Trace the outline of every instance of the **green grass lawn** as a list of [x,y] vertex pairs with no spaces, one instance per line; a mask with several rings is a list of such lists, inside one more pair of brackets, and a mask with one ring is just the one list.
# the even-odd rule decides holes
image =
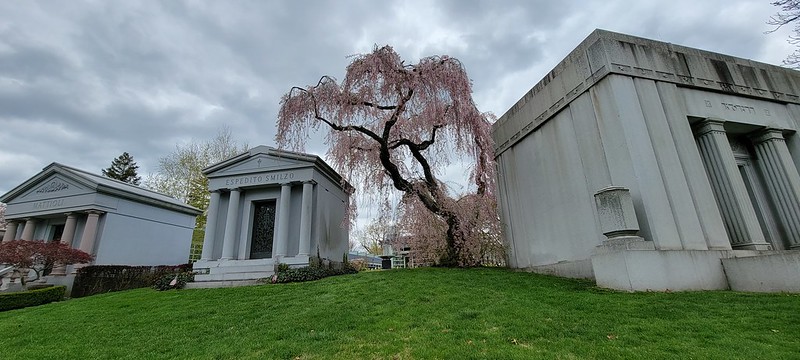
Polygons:
[[150,358],[247,359],[532,359],[597,359],[688,359],[787,359],[800,357],[800,295],[721,292],[657,293],[623,293],[599,290],[588,283],[498,269],[419,269],[360,273],[305,283],[222,289],[185,290],[161,292],[145,289],[99,295],[36,307],[0,313],[0,359],[146,359]]

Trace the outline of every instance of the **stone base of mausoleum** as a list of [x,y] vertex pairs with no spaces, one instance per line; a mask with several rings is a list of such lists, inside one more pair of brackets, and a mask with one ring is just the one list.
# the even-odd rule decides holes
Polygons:
[[800,292],[800,252],[796,251],[713,250],[620,250],[594,254],[591,259],[594,276],[598,286],[607,288],[630,291],[642,291],[731,290],[744,291],[773,292],[777,291]]
[[278,263],[286,264],[293,268],[309,266],[309,256],[295,256],[293,257],[282,257],[277,262],[273,259],[223,260],[201,260],[194,263],[193,268],[195,272],[195,284],[189,288],[220,287],[241,286],[254,284],[261,279],[268,279],[275,274]]

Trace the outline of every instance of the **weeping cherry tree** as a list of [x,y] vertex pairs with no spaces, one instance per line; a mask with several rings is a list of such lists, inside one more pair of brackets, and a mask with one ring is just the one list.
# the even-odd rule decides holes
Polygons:
[[[490,115],[481,113],[473,102],[471,83],[461,62],[449,56],[434,56],[423,58],[415,65],[406,65],[390,46],[375,48],[372,53],[356,56],[348,67],[343,81],[339,84],[333,77],[323,76],[317,84],[305,88],[293,87],[281,100],[276,141],[279,147],[302,152],[310,131],[325,129],[328,158],[350,183],[358,185],[373,199],[386,199],[393,190],[402,192],[402,205],[407,218],[425,219],[409,223],[404,227],[410,235],[427,234],[421,238],[431,242],[441,241],[441,246],[430,246],[438,252],[436,263],[443,266],[472,266],[480,264],[480,245],[485,233],[496,228],[495,180]],[[470,163],[469,180],[475,193],[458,201],[448,193],[444,183],[437,178],[443,169],[457,160]],[[355,218],[355,209],[351,205],[351,219]],[[429,234],[436,229],[438,235]]]

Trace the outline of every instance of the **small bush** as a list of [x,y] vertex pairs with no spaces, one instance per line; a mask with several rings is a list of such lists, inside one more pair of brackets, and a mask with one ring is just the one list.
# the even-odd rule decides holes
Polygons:
[[273,276],[271,280],[272,283],[280,283],[301,282],[317,280],[327,277],[332,276],[348,274],[354,274],[358,272],[356,269],[351,266],[343,266],[337,269],[329,265],[328,267],[320,266],[312,266],[294,269],[287,269],[283,271],[280,271]]
[[66,290],[66,286],[53,286],[42,289],[11,293],[0,294],[0,311],[3,311],[41,305],[62,300]]
[[154,289],[161,291],[173,289],[181,289],[185,286],[187,282],[191,282],[195,279],[193,273],[189,272],[180,272],[182,273],[164,275],[157,279],[156,280],[153,286]]
[[350,267],[351,267],[357,271],[360,272],[360,271],[364,271],[368,269],[368,264],[366,260],[364,259],[356,259],[349,262]]

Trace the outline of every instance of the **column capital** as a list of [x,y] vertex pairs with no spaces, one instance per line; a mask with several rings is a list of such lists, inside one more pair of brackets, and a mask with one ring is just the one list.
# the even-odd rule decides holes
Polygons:
[[782,130],[773,128],[768,128],[763,130],[756,132],[749,136],[752,141],[756,144],[761,143],[767,141],[774,140],[785,141]]
[[89,215],[101,215],[105,213],[104,211],[96,210],[89,210],[85,212],[85,213]]
[[312,180],[307,180],[300,182],[303,184],[308,184],[315,185],[318,183],[315,180],[311,179]]
[[706,118],[693,126],[695,134],[698,136],[704,135],[711,132],[726,133],[724,126],[725,121],[721,119],[715,118]]

